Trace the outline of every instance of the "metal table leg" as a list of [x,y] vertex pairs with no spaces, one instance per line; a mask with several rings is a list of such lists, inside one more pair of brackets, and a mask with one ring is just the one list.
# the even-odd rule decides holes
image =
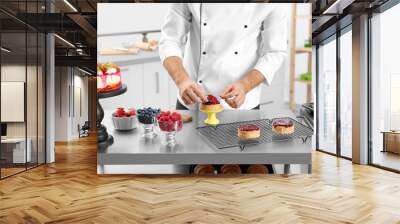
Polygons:
[[284,164],[284,174],[289,174],[290,172],[290,164]]

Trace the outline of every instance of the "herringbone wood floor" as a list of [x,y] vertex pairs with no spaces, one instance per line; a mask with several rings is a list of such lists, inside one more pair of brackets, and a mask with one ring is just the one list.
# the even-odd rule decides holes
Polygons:
[[0,223],[165,223],[375,223],[400,223],[400,175],[366,166],[353,165],[348,161],[317,152],[313,155],[313,175],[276,176],[272,175],[266,176],[201,177],[161,176],[96,176],[96,151],[95,140],[93,138],[67,144],[57,144],[56,164],[43,166],[4,180],[0,182]]

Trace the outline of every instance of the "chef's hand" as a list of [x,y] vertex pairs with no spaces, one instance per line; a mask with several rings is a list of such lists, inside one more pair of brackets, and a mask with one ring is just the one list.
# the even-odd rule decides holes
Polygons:
[[233,108],[237,108],[241,106],[244,102],[247,93],[256,87],[260,84],[265,80],[265,78],[261,72],[255,69],[252,69],[240,80],[237,82],[232,84],[227,87],[226,88],[222,94],[221,98],[222,98]]
[[234,83],[227,86],[223,92],[221,96],[221,98],[225,100],[232,108],[238,108],[244,103],[247,91],[246,90],[244,85],[239,81],[239,82]]
[[176,56],[170,56],[165,59],[163,63],[164,67],[165,67],[169,74],[176,84],[179,90],[179,94],[186,105],[191,105],[196,103],[207,102],[207,99],[202,88],[195,82],[191,79],[189,77],[183,66],[182,59]]
[[177,83],[177,86],[179,90],[180,95],[182,99],[186,105],[192,105],[196,103],[203,103],[207,102],[207,98],[205,95],[203,90],[200,85],[199,85],[191,79],[188,77]]

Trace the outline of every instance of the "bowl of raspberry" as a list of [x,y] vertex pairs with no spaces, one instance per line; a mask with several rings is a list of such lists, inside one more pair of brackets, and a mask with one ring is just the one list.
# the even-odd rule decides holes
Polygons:
[[115,130],[122,131],[127,131],[135,129],[137,126],[137,119],[136,114],[137,116],[136,110],[132,108],[125,110],[126,109],[122,107],[118,107],[112,115],[112,119]]
[[163,111],[155,118],[157,118],[158,124],[160,130],[165,133],[165,143],[168,147],[172,147],[176,145],[177,144],[176,137],[176,133],[180,131],[182,129],[183,125],[182,117],[180,113],[176,112],[167,111]]

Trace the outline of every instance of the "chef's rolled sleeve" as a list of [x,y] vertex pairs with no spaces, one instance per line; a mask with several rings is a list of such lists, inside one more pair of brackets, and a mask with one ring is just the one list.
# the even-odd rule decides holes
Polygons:
[[163,26],[161,31],[161,35],[159,47],[159,52],[160,58],[162,62],[168,57],[173,56],[177,56],[183,58],[184,47],[186,43],[191,21],[191,14],[187,7],[187,4],[183,3],[176,3],[171,5],[171,7],[168,12]]
[[288,41],[287,34],[288,33],[287,28],[288,24],[287,23],[288,7],[285,3],[285,5],[277,5],[275,9],[272,13],[267,16],[263,23],[262,40],[262,48],[260,56],[254,68],[255,69],[262,73],[265,78],[267,85],[270,85],[275,74],[282,64],[287,55],[287,39]]

